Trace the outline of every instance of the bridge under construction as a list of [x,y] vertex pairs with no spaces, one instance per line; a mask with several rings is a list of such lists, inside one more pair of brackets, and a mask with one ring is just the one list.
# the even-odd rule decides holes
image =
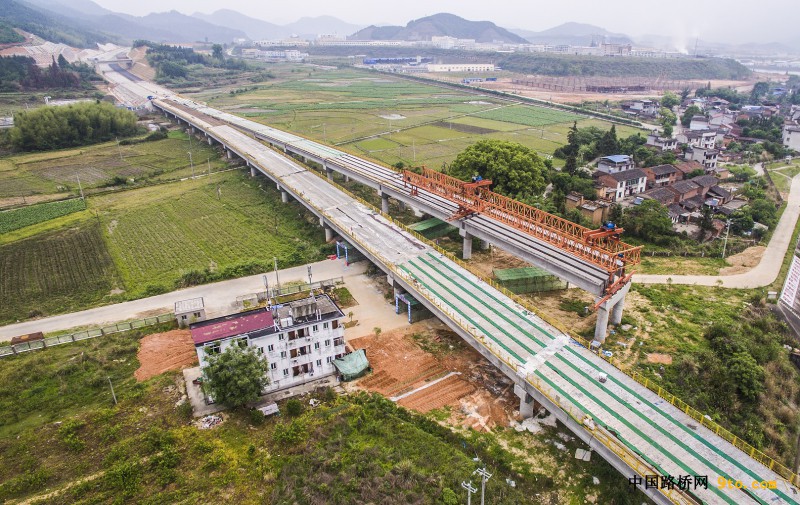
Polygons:
[[[546,322],[521,300],[500,290],[389,217],[357,199],[325,177],[266,146],[255,132],[264,126],[221,112],[174,96],[165,92],[162,99],[153,100],[153,106],[224,147],[228,155],[243,158],[254,176],[261,174],[277,185],[286,201],[293,197],[318,217],[328,237],[338,234],[359,248],[368,259],[385,271],[394,289],[410,293],[514,381],[523,417],[533,415],[536,403],[546,408],[579,437],[626,476],[631,477],[657,503],[767,504],[800,503],[797,476],[673,397],[622,372],[589,349],[589,345]],[[483,210],[461,222],[464,233],[490,233],[483,228],[497,227],[506,231],[500,236],[525,238],[516,248],[531,243],[552,255],[541,261],[557,262],[559,258],[578,258],[575,253],[519,229],[530,225],[518,219],[528,211],[520,208],[515,223],[495,220],[504,204],[480,192],[480,186],[457,189],[480,201],[457,203],[437,193],[430,181],[392,172],[392,184],[380,182],[381,198],[400,194],[419,209],[435,208],[445,219],[465,213],[471,204]],[[581,244],[567,245],[607,265],[607,269],[591,261],[565,263],[561,268],[596,279],[601,305],[619,302],[629,283],[609,295],[608,290],[625,277],[625,257],[635,258],[636,252],[613,237],[599,232],[581,238]],[[330,175],[330,158],[341,158],[329,152],[322,167]],[[304,145],[318,155],[329,147]],[[271,135],[291,135],[274,130]],[[570,239],[563,229],[561,240]],[[348,166],[360,163],[350,158]],[[451,183],[440,178],[436,184]]]

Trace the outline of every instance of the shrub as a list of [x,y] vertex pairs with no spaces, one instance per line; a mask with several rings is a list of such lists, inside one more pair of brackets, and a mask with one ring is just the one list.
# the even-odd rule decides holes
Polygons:
[[303,404],[299,400],[295,399],[291,399],[286,402],[286,407],[285,405],[287,415],[291,417],[296,417],[303,413]]

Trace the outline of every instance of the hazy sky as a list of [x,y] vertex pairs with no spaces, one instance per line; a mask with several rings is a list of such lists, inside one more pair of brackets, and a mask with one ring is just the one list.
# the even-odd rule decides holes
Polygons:
[[441,12],[448,12],[473,20],[488,20],[508,28],[543,30],[568,21],[595,24],[611,31],[633,35],[660,34],[693,41],[696,36],[702,39],[738,42],[799,40],[800,34],[797,29],[800,16],[800,0],[763,0],[756,2],[741,0],[675,0],[660,2],[637,0],[559,0],[546,2],[539,0],[400,0],[296,0],[292,1],[222,0],[94,0],[106,8],[135,15],[175,10],[188,14],[199,12],[209,13],[222,8],[233,9],[253,17],[280,24],[291,22],[303,16],[331,15],[355,24],[405,24],[410,20]]

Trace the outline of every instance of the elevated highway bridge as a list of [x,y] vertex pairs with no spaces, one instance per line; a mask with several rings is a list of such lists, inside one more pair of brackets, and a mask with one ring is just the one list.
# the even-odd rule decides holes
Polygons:
[[[285,152],[319,164],[331,179],[334,171],[374,189],[381,197],[383,213],[388,213],[390,197],[425,214],[447,221],[459,213],[459,204],[440,193],[425,189],[418,191],[404,180],[403,173],[334,148],[189,100],[171,95],[168,100],[153,100],[154,107],[176,116],[164,106],[169,103],[173,111],[177,109],[186,113],[186,117],[176,117],[191,127],[197,127],[191,120],[192,113],[201,114],[230,125]],[[492,244],[563,279],[569,283],[593,294],[598,302],[597,308],[598,316],[594,339],[600,343],[605,341],[608,324],[621,324],[624,306],[624,299],[630,287],[630,277],[622,271],[616,272],[601,263],[592,261],[558,245],[535,236],[515,225],[512,219],[499,219],[498,214],[476,213],[454,222],[463,238],[464,259],[471,258],[473,237]],[[209,141],[220,141],[204,131]]]
[[[356,246],[367,258],[384,271],[395,289],[409,292],[514,382],[522,416],[532,416],[535,404],[545,407],[581,439],[659,504],[800,504],[797,476],[659,388],[627,375],[587,348],[587,344],[546,322],[521,300],[474,275],[469,268],[367,204],[361,202],[333,182],[266,146],[256,131],[263,126],[163,93],[152,105],[222,144],[229,155],[243,158],[254,175],[261,174],[277,185],[285,199],[294,198],[318,218],[330,238],[335,232]],[[449,217],[459,210],[457,205],[432,193],[417,200],[391,170],[377,188],[383,194],[404,196],[414,204]],[[343,172],[365,178],[369,171],[387,170],[343,154],[320,156],[325,146],[306,145],[329,171],[332,157]],[[490,229],[497,224],[470,218],[469,233],[498,233]],[[571,274],[590,275],[593,271],[587,264],[569,263],[561,266]],[[543,245],[537,252],[553,261],[560,252]],[[273,145],[291,139],[290,134],[270,132]],[[598,287],[608,282],[607,271],[601,270],[595,276]],[[510,227],[503,236],[521,240]],[[294,137],[300,145],[310,141]]]

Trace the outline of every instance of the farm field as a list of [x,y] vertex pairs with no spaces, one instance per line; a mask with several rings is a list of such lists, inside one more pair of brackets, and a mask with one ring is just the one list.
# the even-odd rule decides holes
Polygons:
[[0,253],[0,325],[47,314],[77,310],[104,300],[123,284],[104,242],[100,225],[91,221],[85,221],[78,226],[64,230],[50,232],[1,246]]
[[[0,324],[42,315],[50,315],[172,290],[178,285],[242,276],[271,268],[273,257],[278,257],[279,266],[296,265],[323,258],[323,230],[306,218],[299,204],[282,204],[274,186],[235,171],[228,171],[201,178],[86,197],[88,210],[59,217],[4,234],[0,246]],[[186,275],[192,276],[189,281],[181,278]]]
[[54,202],[43,203],[0,212],[0,235],[8,232],[83,210],[86,208],[85,201],[81,199],[76,198]]
[[89,193],[98,188],[130,182],[157,181],[190,176],[192,172],[188,154],[191,150],[197,173],[214,172],[226,166],[215,149],[194,139],[190,143],[188,135],[179,131],[171,131],[167,139],[120,146],[115,142],[111,142],[74,149],[69,149],[38,153],[17,154],[0,158],[0,208],[12,205],[19,205],[51,195],[55,199],[68,195],[79,196],[78,178],[83,191]]
[[[276,79],[233,94],[216,91],[201,93],[195,97],[212,105],[266,124],[297,133],[388,164],[425,165],[435,168],[452,161],[459,152],[480,139],[499,139],[519,142],[546,156],[565,143],[567,130],[575,120],[580,127],[593,126],[608,130],[610,123],[558,110],[517,104],[488,95],[477,95],[353,69],[333,70],[285,65],[276,67]],[[643,130],[617,124],[618,136],[627,136]]]

